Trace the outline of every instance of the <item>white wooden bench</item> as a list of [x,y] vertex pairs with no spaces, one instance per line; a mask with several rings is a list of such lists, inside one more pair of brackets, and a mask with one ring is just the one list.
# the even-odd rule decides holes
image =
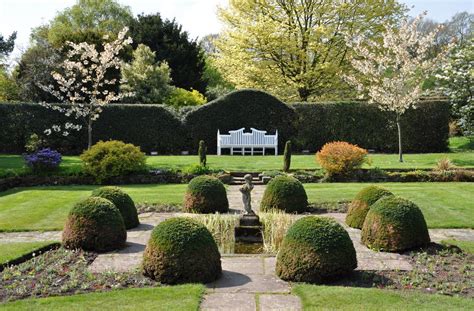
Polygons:
[[278,155],[278,131],[276,131],[275,135],[266,135],[267,131],[263,131],[252,128],[250,133],[243,132],[245,128],[241,128],[241,129],[230,131],[228,135],[222,135],[218,129],[217,134],[217,151],[218,155],[221,155],[221,150],[225,148],[230,148],[230,152],[232,156],[236,152],[245,155],[247,152],[251,154],[258,153],[265,155],[265,149],[274,149],[275,155]]

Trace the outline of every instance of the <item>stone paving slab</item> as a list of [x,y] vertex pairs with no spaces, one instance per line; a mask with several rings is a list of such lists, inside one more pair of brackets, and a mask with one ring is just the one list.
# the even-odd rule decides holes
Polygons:
[[259,296],[259,302],[260,310],[263,311],[295,311],[302,310],[302,306],[299,297],[292,295],[281,295],[267,294],[263,294]]
[[257,293],[261,292],[272,293],[290,293],[290,287],[288,283],[281,280],[273,274],[266,274],[264,266],[264,257],[240,257],[232,256],[230,257],[222,257],[222,262],[223,274],[221,278],[207,285],[207,286],[211,292],[230,293]]
[[204,311],[255,311],[257,307],[256,302],[255,295],[247,293],[211,293],[205,295],[200,309]]

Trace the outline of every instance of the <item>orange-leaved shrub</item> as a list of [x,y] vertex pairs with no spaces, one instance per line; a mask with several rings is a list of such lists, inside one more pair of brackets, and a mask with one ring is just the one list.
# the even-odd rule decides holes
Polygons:
[[347,174],[356,169],[362,166],[367,159],[367,150],[346,142],[340,141],[336,141],[334,142],[326,143],[316,155],[317,161],[326,172],[330,175],[343,174]]

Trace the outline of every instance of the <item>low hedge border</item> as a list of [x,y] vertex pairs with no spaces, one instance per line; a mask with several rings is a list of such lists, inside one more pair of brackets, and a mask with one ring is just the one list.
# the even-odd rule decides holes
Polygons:
[[[474,169],[462,169],[449,171],[445,172],[421,170],[411,171],[401,170],[397,171],[391,170],[365,169],[357,170],[352,176],[334,177],[327,179],[321,171],[301,171],[290,174],[303,183],[336,182],[365,182],[369,183],[384,182],[474,182]],[[47,176],[25,175],[19,176],[0,178],[0,193],[7,190],[17,187],[49,186],[68,185],[93,185],[97,184],[92,176],[59,176],[55,175]],[[186,174],[179,172],[171,172],[161,173],[149,172],[151,173],[115,177],[107,181],[108,184],[120,185],[129,184],[142,184],[161,183],[178,184],[187,183],[197,175]],[[220,179],[225,183],[230,183],[231,179]]]

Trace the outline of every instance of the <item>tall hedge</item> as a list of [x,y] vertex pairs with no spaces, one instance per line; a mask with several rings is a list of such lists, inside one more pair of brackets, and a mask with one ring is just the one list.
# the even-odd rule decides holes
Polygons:
[[208,103],[188,113],[185,119],[185,126],[194,146],[198,145],[200,140],[206,141],[209,153],[216,153],[217,135],[218,128],[222,134],[227,134],[229,130],[235,130],[244,127],[249,131],[251,127],[261,130],[266,130],[270,134],[274,134],[278,129],[279,139],[279,150],[283,151],[284,143],[296,134],[296,124],[297,116],[294,109],[279,100],[275,97],[261,91],[248,89],[235,91]]
[[[335,141],[346,141],[360,146],[367,149],[372,149],[379,152],[396,152],[398,148],[398,140],[395,116],[392,112],[382,111],[375,106],[362,102],[336,102],[332,103],[297,103],[293,105],[298,115],[298,132],[296,143],[299,148],[314,152],[320,149],[326,142]],[[437,152],[446,151],[448,147],[449,121],[449,104],[445,101],[426,101],[419,102],[417,109],[410,109],[402,117],[402,134],[403,148],[405,152]]]
[[[177,153],[182,150],[195,151],[200,140],[206,141],[209,153],[216,153],[216,133],[218,129],[223,133],[244,127],[266,130],[272,135],[278,129],[279,137],[279,149],[281,154],[286,140],[292,140],[295,151],[305,149],[315,152],[327,142],[341,140],[381,152],[397,152],[397,137],[395,119],[393,114],[381,111],[375,106],[360,102],[314,103],[300,103],[287,105],[276,98],[264,92],[253,90],[239,90],[197,108],[186,109],[184,121],[174,112],[162,105],[132,105],[116,104],[107,106],[94,126],[93,133],[93,141],[114,139],[140,146],[144,152],[157,151],[161,154]],[[422,101],[415,110],[408,110],[402,118],[403,147],[405,152],[438,152],[447,150],[448,140],[449,103],[441,101]],[[25,103],[0,103],[0,153],[23,153],[26,139],[33,133],[41,134],[48,127],[54,124],[64,124],[65,117],[57,112],[46,109],[37,104]],[[65,153],[79,154],[86,146],[87,134],[85,130],[64,137],[58,133],[48,137],[48,145]]]
[[[137,105],[115,104],[106,106],[98,121],[93,125],[93,138],[94,142],[101,140],[119,140],[139,146],[144,152],[157,151],[161,153],[172,153],[177,152],[187,145],[186,134],[180,120],[174,112],[161,105]],[[64,124],[67,118],[58,112],[47,109],[37,104],[25,103],[0,103],[0,152],[15,153],[23,153],[25,142],[32,133],[42,134],[44,130],[54,124]],[[80,132],[72,131],[70,135],[64,138],[59,132],[46,137],[49,147],[57,149],[64,153],[77,154],[82,152],[87,146],[87,134],[84,127]]]

